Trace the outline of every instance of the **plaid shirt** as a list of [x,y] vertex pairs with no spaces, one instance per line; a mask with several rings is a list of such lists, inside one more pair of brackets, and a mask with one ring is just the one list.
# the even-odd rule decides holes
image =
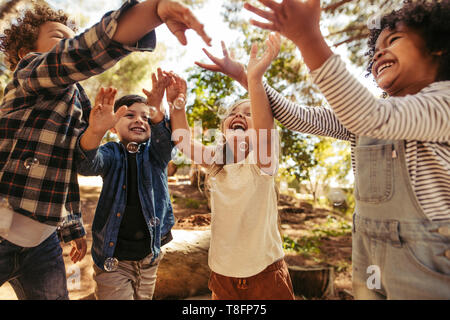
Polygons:
[[118,10],[107,13],[99,23],[74,38],[60,41],[51,51],[44,53],[30,53],[21,60],[14,73],[12,82],[7,85],[0,109],[0,196],[7,197],[14,210],[40,222],[61,227],[62,237],[65,241],[77,238],[85,234],[81,219],[80,199],[76,163],[76,141],[87,126],[91,104],[84,90],[77,82],[98,74],[108,69],[132,51],[152,51],[157,43],[154,31],[150,32],[133,47],[125,46],[112,40],[120,14],[139,2],[129,0]]

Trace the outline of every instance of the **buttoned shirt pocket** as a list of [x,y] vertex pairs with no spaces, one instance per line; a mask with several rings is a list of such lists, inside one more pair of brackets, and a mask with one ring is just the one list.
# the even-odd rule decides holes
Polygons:
[[382,145],[373,145],[359,146],[355,148],[356,165],[355,176],[355,196],[357,200],[372,203],[377,203],[387,201],[392,197],[393,191],[393,161],[392,156],[393,148],[393,144],[384,144]]

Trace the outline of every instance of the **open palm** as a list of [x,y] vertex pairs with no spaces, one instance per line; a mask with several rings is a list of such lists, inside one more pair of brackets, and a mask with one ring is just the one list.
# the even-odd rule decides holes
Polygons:
[[114,108],[115,98],[117,94],[117,90],[113,88],[109,88],[107,89],[101,88],[95,99],[95,105],[90,114],[89,119],[89,124],[94,133],[103,134],[108,130],[114,126],[120,118],[124,115],[127,110],[127,106],[122,106],[114,113]]
[[211,54],[208,50],[204,49],[203,50],[208,57],[214,64],[208,64],[199,62],[195,62],[195,64],[207,70],[216,72],[220,72],[241,83],[245,88],[247,81],[247,77],[244,65],[236,60],[235,59],[233,52],[229,53],[225,43],[221,41],[223,56],[222,58],[218,58]]
[[254,42],[251,48],[250,59],[247,67],[248,77],[251,78],[260,79],[271,63],[278,55],[280,50],[280,45],[281,41],[279,33],[271,33],[265,43],[267,47],[261,57],[257,58],[258,49],[258,45]]

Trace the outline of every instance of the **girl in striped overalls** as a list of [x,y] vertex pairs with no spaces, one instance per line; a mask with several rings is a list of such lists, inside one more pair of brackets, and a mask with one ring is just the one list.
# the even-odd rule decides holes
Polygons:
[[[265,88],[275,118],[288,128],[302,132],[349,140],[352,146],[352,159],[355,176],[355,191],[356,205],[353,228],[353,293],[357,299],[450,299],[450,95],[449,40],[450,1],[409,1],[401,8],[375,21],[376,29],[371,29],[369,43],[369,69],[379,86],[390,97],[382,100],[377,99],[349,73],[340,58],[331,51],[320,32],[320,0],[301,1],[285,0],[280,3],[270,0],[260,1],[271,10],[266,11],[246,4],[247,9],[268,20],[264,22],[251,21],[254,25],[279,32],[294,42],[300,49],[305,62],[312,72],[313,79],[327,99],[333,110],[321,107],[304,107],[290,102],[265,84]],[[245,70],[229,57],[219,59],[209,55],[215,63],[215,69],[231,76],[242,84],[246,84]]]

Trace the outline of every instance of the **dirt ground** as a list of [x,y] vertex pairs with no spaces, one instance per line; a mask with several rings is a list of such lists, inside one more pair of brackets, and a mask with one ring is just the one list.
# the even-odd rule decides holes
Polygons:
[[[351,292],[351,235],[321,237],[319,247],[320,253],[311,255],[294,252],[286,251],[285,259],[288,265],[333,267],[335,276],[334,285],[335,295],[325,299],[352,299]],[[94,284],[92,278],[92,261],[90,249],[92,243],[91,226],[99,194],[101,187],[81,185],[81,197],[83,212],[83,219],[87,233],[88,251],[84,260],[75,265],[70,261],[69,254],[71,248],[70,244],[63,244],[63,253],[67,270],[69,295],[72,300],[86,299],[92,299],[92,293],[94,289]],[[187,179],[180,180],[181,184],[169,181],[169,188],[171,193],[174,212],[177,221],[173,229],[198,230],[209,229],[211,217],[205,198],[195,187],[189,185]],[[310,228],[320,224],[335,213],[323,209],[299,208],[292,204],[286,196],[282,196],[279,206],[282,234],[294,240],[298,240],[305,236]],[[16,299],[14,292],[8,284],[4,284],[0,289],[0,300]]]

